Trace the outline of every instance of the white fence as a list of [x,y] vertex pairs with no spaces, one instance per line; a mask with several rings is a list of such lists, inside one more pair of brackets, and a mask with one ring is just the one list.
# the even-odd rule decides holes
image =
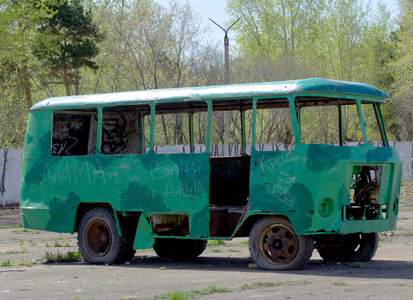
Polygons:
[[[21,170],[21,163],[22,149],[0,149],[0,206],[4,206],[18,203],[19,201]],[[412,180],[413,178],[412,163],[413,155],[412,142],[391,142],[391,146],[395,145],[399,152],[403,160],[403,180]]]

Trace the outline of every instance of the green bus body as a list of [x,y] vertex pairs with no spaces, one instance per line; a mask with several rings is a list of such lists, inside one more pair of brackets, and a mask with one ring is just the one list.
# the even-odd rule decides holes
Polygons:
[[[395,148],[389,147],[379,106],[390,98],[387,94],[369,85],[321,79],[308,79],[294,81],[254,84],[144,91],[56,98],[47,99],[33,106],[30,112],[23,156],[20,207],[24,227],[57,232],[75,233],[88,211],[101,208],[112,211],[119,237],[127,237],[130,250],[152,248],[156,240],[178,240],[205,241],[209,239],[230,239],[241,236],[250,236],[250,250],[255,251],[251,242],[252,229],[261,220],[281,220],[283,230],[293,229],[299,245],[303,237],[311,238],[309,243],[321,249],[328,244],[324,239],[392,230],[396,228],[402,168],[402,161]],[[351,101],[360,117],[362,144],[352,146],[304,143],[299,110],[303,107],[330,105],[340,108]],[[193,112],[200,110],[207,116],[205,151],[194,152],[193,127],[190,132],[188,153],[156,153],[154,146],[154,120],[158,104],[166,114],[175,110]],[[118,115],[132,106],[141,109],[149,122],[137,125],[147,138],[146,144],[141,141],[139,154],[104,154],[102,141],[110,134],[102,129],[102,112],[113,111]],[[244,111],[249,111],[251,118],[251,151],[228,157],[212,157],[211,116],[213,111],[231,109],[242,112],[243,139],[240,146],[245,151],[247,143]],[[280,151],[264,151],[256,149],[257,111],[262,102],[264,106],[289,109],[294,139],[292,149]],[[79,132],[79,123],[98,128],[91,139],[91,133],[77,133],[76,142],[79,146],[79,137],[89,137],[88,153],[77,155],[60,155],[53,151],[57,125],[52,125],[54,118],[64,125],[66,143],[74,140],[67,139],[70,132]],[[361,107],[365,104],[373,106],[382,141],[380,146],[371,145]],[[282,259],[278,263],[268,258],[266,264],[257,263],[264,269],[300,268],[306,263],[288,264]],[[270,247],[276,247],[282,239],[266,232],[263,245],[272,239]],[[78,126],[71,116],[71,112],[77,115]],[[340,145],[344,130],[340,124]],[[96,116],[96,121],[90,121],[89,113]],[[86,111],[86,118],[82,116],[78,111]],[[300,244],[297,248],[298,253],[304,248]],[[264,257],[267,250],[260,246]],[[303,254],[307,261],[311,254]],[[106,262],[86,260],[93,263]]]

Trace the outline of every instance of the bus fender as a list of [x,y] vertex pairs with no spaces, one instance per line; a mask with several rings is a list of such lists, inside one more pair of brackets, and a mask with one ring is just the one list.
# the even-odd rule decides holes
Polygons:
[[135,237],[133,247],[133,249],[148,249],[153,247],[155,240],[152,236],[152,228],[147,217],[145,213],[142,213],[139,219]]

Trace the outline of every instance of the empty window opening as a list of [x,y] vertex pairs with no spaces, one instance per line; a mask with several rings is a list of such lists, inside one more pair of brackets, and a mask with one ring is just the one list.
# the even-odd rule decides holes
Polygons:
[[262,151],[288,151],[294,149],[295,141],[290,110],[287,99],[261,99],[257,101],[256,119],[255,142],[255,150]]
[[86,109],[84,110],[74,110],[56,111],[53,113],[52,136],[51,154],[55,156],[66,156],[89,155],[94,154],[96,150],[97,128],[97,109]]
[[[106,155],[115,154],[142,154],[147,152],[149,132],[150,107],[146,105],[140,106],[116,107],[103,109],[102,114],[102,125],[101,148],[101,153]],[[145,140],[144,136],[148,136]]]

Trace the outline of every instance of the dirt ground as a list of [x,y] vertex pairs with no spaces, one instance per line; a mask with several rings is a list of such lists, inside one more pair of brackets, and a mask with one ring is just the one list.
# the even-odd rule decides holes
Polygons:
[[308,266],[304,270],[276,272],[263,271],[255,267],[250,258],[246,239],[236,239],[222,245],[208,246],[204,253],[196,261],[180,260],[176,261],[161,259],[152,251],[138,251],[130,264],[112,266],[99,266],[89,265],[81,261],[66,263],[44,263],[46,253],[55,255],[77,250],[76,235],[54,233],[23,229],[17,226],[20,221],[19,209],[0,209],[0,299],[146,299],[160,294],[208,288],[216,292],[199,297],[203,299],[226,299],[230,297],[238,299],[338,299],[411,299],[413,291],[413,205],[400,207],[398,230],[393,233],[380,233],[380,243],[376,255],[371,262],[348,264],[343,263],[325,264],[315,250]]

